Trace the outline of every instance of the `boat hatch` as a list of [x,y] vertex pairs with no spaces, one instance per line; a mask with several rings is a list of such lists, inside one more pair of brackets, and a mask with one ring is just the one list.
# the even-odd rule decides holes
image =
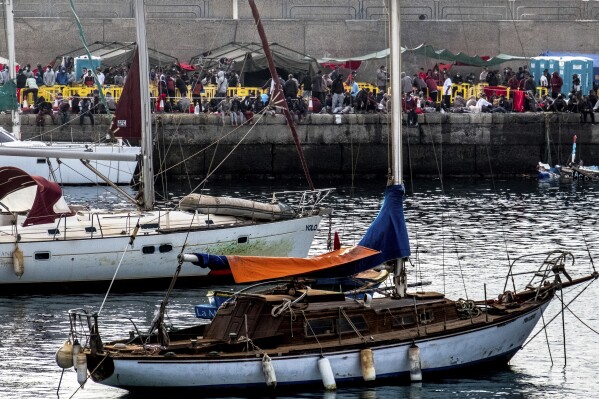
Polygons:
[[57,229],[49,229],[47,230],[49,235],[58,235],[60,234],[60,230],[56,228]]
[[44,158],[37,158],[36,160],[37,164],[44,164],[46,163],[46,159]]
[[248,243],[249,239],[248,236],[241,236],[239,237],[238,238],[238,244],[244,244]]
[[88,233],[95,233],[97,231],[95,227],[91,226],[92,227],[85,227],[85,231]]

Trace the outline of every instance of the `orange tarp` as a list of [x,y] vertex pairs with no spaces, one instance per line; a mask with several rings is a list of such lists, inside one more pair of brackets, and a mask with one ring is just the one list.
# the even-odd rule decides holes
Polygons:
[[227,256],[227,260],[236,283],[246,283],[299,275],[304,275],[313,272],[344,265],[379,254],[379,251],[360,246],[356,246],[348,248],[341,249],[311,258],[267,257],[251,256]]

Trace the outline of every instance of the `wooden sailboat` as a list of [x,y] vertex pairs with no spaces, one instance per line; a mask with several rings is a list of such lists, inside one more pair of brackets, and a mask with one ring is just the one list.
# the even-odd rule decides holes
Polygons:
[[[98,143],[70,142],[50,142],[26,140],[21,140],[20,125],[20,113],[13,108],[12,113],[12,133],[0,127],[0,147],[6,148],[8,152],[0,155],[0,166],[12,166],[23,170],[29,174],[44,177],[64,185],[107,184],[104,180],[91,170],[82,166],[78,158],[72,159],[64,157],[58,158],[52,158],[53,153],[45,151],[73,152],[80,153],[85,151],[103,154],[118,154],[131,155],[128,160],[90,160],[90,165],[113,184],[126,185],[131,183],[137,164],[137,157],[140,153],[140,147],[132,146],[120,139],[109,142]],[[10,79],[14,81],[16,77],[14,37],[13,0],[8,0],[4,2],[5,27],[7,39]],[[10,155],[10,150],[16,150],[19,156]],[[28,151],[35,151],[40,155],[34,156]]]
[[[523,345],[557,291],[598,278],[597,272],[572,280],[566,271],[571,255],[560,251],[547,254],[540,267],[527,274],[519,268],[520,262],[529,268],[530,259],[518,259],[512,263],[503,292],[496,299],[452,300],[437,292],[408,292],[404,262],[411,255],[403,210],[404,189],[401,181],[399,97],[399,0],[390,0],[392,47],[393,120],[394,144],[393,177],[386,190],[385,200],[378,216],[357,246],[338,250],[309,259],[220,256],[205,254],[185,254],[180,258],[216,270],[229,269],[237,282],[242,283],[296,276],[272,290],[256,294],[241,293],[221,306],[211,323],[170,332],[163,325],[163,314],[168,298],[163,301],[161,311],[147,334],[133,334],[122,340],[104,344],[100,332],[102,327],[97,315],[78,310],[70,311],[70,343],[59,350],[57,357],[60,367],[70,367],[76,358],[78,381],[83,385],[89,376],[96,382],[133,391],[155,390],[196,389],[200,391],[230,389],[270,389],[301,385],[320,385],[333,390],[339,385],[365,383],[384,379],[419,381],[435,373],[506,364]],[[380,297],[366,296],[364,300],[351,299],[340,293],[311,289],[306,279],[350,275],[383,263],[394,266],[395,284],[392,292]],[[514,285],[520,276],[532,276],[520,289]],[[70,348],[74,340],[82,347],[76,357]]]
[[[250,208],[260,208],[256,202],[244,203],[250,210],[241,215],[192,208],[158,209],[154,206],[153,170],[148,71],[147,62],[139,62],[139,93],[130,97],[143,99],[140,104],[142,139],[142,186],[139,199],[128,197],[139,205],[137,209],[118,211],[76,209],[66,204],[57,185],[13,167],[0,167],[0,288],[3,292],[65,287],[83,289],[92,284],[107,287],[111,280],[126,280],[128,288],[134,288],[131,282],[144,279],[143,287],[149,287],[149,281],[169,279],[177,265],[177,256],[184,246],[190,250],[214,253],[249,254],[266,254],[276,256],[306,256],[322,219],[331,210],[321,207],[321,202],[331,190],[313,190],[302,196],[307,200],[292,208],[286,207],[283,215],[272,211],[270,215],[258,217]],[[43,156],[72,159],[85,159],[89,168],[89,160],[136,160],[133,154],[102,154],[87,152],[44,150]],[[136,9],[139,60],[147,60],[145,25],[142,0],[138,0]],[[39,150],[0,148],[0,154],[40,156]],[[189,267],[181,271],[182,277],[206,277],[211,270]]]

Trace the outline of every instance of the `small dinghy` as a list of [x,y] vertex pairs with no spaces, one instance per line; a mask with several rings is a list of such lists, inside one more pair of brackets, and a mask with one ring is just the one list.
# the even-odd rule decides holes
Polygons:
[[189,194],[180,201],[180,209],[188,211],[198,211],[204,214],[225,215],[240,217],[259,220],[282,220],[294,218],[295,213],[290,206],[282,203],[265,203],[246,199],[227,197],[219,197],[201,194]]

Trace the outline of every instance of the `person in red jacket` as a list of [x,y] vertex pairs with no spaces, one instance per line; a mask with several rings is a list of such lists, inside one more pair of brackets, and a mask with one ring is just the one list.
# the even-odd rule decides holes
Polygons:
[[550,81],[551,93],[552,99],[556,99],[561,92],[561,89],[563,85],[563,80],[559,75],[558,71],[554,71]]

